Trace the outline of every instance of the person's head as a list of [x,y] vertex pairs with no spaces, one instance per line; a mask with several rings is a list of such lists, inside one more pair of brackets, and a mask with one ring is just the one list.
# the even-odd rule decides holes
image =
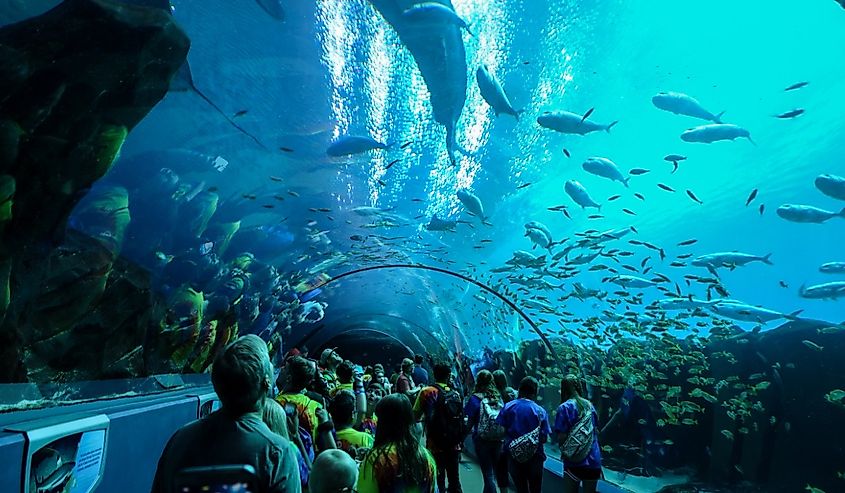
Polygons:
[[284,372],[286,376],[284,386],[284,390],[294,392],[298,392],[304,389],[311,383],[315,376],[316,369],[313,362],[301,356],[295,356],[290,359],[285,367]]
[[522,379],[518,390],[519,398],[529,399],[534,400],[538,396],[539,385],[538,381],[534,378],[529,376]]
[[424,361],[424,357],[420,354],[416,354],[414,358],[414,363],[417,365],[422,365]]
[[356,405],[356,398],[354,394],[346,389],[337,393],[329,405],[328,409],[336,428],[341,429],[350,427],[354,421],[354,413]]
[[381,399],[376,408],[375,413],[378,419],[378,425],[374,442],[374,446],[385,445],[405,441],[413,437],[412,428],[415,422],[411,404],[407,396],[403,394],[390,394]]
[[327,369],[334,370],[339,365],[343,362],[343,358],[337,353],[336,348],[328,348],[323,350],[321,354],[320,361],[320,366]]
[[401,365],[401,371],[404,373],[408,374],[412,372],[414,364],[412,360],[408,358],[404,358]]
[[[396,482],[396,478],[400,477],[408,484],[431,486],[434,479],[425,450],[413,432],[415,421],[410,400],[403,394],[390,394],[382,399],[375,408],[378,421],[373,447],[364,460],[373,462],[375,468],[385,471],[376,477],[380,490],[392,490]],[[391,457],[394,450],[397,456],[402,458],[401,462],[395,462]]]
[[237,415],[258,410],[263,399],[269,391],[272,384],[273,372],[266,344],[262,339],[254,335],[247,335],[238,339],[223,349],[215,359],[212,367],[211,378],[215,391],[220,399],[223,410]]
[[385,372],[384,368],[382,364],[375,364],[373,368],[373,374],[375,377],[382,378],[385,376]]
[[282,405],[273,399],[265,398],[262,407],[262,420],[272,432],[277,434],[285,438],[289,438],[287,416]]
[[441,383],[448,383],[450,379],[451,375],[452,368],[450,364],[443,361],[438,361],[434,366],[433,371],[433,375],[436,382]]
[[503,394],[508,386],[507,376],[504,371],[500,370],[495,370],[492,375],[495,385],[499,392]]
[[367,415],[371,417],[374,413],[377,405],[387,393],[383,385],[374,381],[368,387],[366,392],[367,406]]
[[350,360],[345,360],[337,367],[336,371],[336,375],[339,382],[343,384],[347,384],[352,383],[354,371],[354,365]]
[[494,382],[493,375],[490,371],[483,369],[478,372],[475,381],[475,388],[474,393],[479,394],[498,396],[499,394]]
[[337,493],[353,491],[358,479],[358,466],[349,454],[339,449],[331,449],[323,452],[313,461],[309,479],[309,492],[314,493]]
[[570,374],[564,377],[561,381],[560,387],[561,399],[562,401],[566,401],[570,399],[582,397],[582,388],[580,379],[576,375]]

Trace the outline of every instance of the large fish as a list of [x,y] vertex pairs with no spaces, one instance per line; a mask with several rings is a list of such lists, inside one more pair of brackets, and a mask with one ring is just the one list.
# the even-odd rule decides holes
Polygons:
[[748,130],[733,124],[710,124],[700,126],[686,130],[681,136],[681,139],[686,142],[699,143],[712,143],[717,141],[730,140],[734,140],[738,138],[745,138],[754,143]]
[[617,284],[625,288],[646,288],[656,286],[656,282],[646,279],[634,276],[624,275],[618,275],[609,279],[610,282]]
[[804,286],[800,287],[799,295],[804,298],[811,299],[819,299],[834,300],[845,296],[845,281],[836,281],[812,286],[808,287]]
[[722,123],[721,118],[724,112],[715,115],[707,110],[695,99],[683,93],[671,92],[662,92],[652,97],[652,103],[658,108],[676,114],[688,116],[713,122],[718,124]]
[[483,98],[491,107],[497,117],[501,114],[513,115],[518,121],[520,114],[524,111],[514,109],[499,81],[493,77],[486,65],[482,65],[476,72],[477,83],[481,94]]
[[827,196],[840,200],[845,200],[845,177],[828,174],[819,175],[815,180],[815,187]]
[[583,169],[589,173],[615,181],[623,183],[627,189],[630,177],[626,178],[621,172],[616,164],[609,159],[600,157],[589,157],[582,165]]
[[614,121],[609,124],[598,124],[586,119],[581,115],[565,111],[558,111],[544,114],[538,117],[537,121],[540,126],[562,133],[571,134],[585,135],[592,132],[603,130],[609,133],[612,127],[616,125],[619,121]]
[[601,205],[594,201],[590,196],[585,187],[575,180],[570,180],[565,183],[564,191],[571,197],[574,202],[583,208],[592,207],[596,208],[600,211]]
[[428,1],[414,4],[402,13],[403,18],[420,26],[436,28],[444,24],[451,24],[463,29],[466,29],[469,34],[473,35],[468,25],[455,11],[452,7],[436,1]]
[[845,218],[845,208],[838,212],[833,212],[811,206],[791,204],[784,204],[778,208],[776,212],[779,217],[792,222],[803,223],[823,223],[832,218],[837,217]]
[[545,265],[546,259],[545,255],[538,257],[528,252],[520,250],[516,250],[513,254],[512,258],[507,261],[506,264],[518,266],[522,267],[535,268],[543,267]]
[[285,21],[285,12],[281,4],[281,0],[256,0],[256,2],[262,9],[266,13],[271,17],[276,20],[281,21]]
[[339,137],[329,145],[326,152],[328,156],[337,157],[351,155],[365,152],[376,149],[386,149],[389,145],[377,141],[369,136],[345,135]]
[[802,310],[787,314],[751,305],[735,300],[718,300],[709,304],[709,309],[718,315],[735,320],[762,323],[766,323],[775,320],[782,319],[795,320]]
[[487,220],[482,202],[479,198],[467,189],[459,189],[456,193],[457,197],[467,211],[476,216],[483,222]]
[[675,298],[667,298],[657,302],[657,306],[664,311],[685,310],[690,310],[707,307],[715,301],[698,300],[691,297],[687,298],[673,297]]
[[[457,164],[455,153],[459,151],[464,152],[457,142],[457,125],[466,102],[467,74],[466,53],[460,27],[452,23],[444,23],[434,26],[419,25],[403,15],[411,3],[405,0],[369,0],[382,16],[394,29],[415,60],[428,89],[435,120],[446,128],[446,148],[452,166]],[[438,3],[454,11],[450,0],[439,0],[431,3]]]
[[819,267],[819,271],[823,273],[834,274],[845,274],[845,262],[830,262],[823,264]]
[[699,256],[691,262],[692,266],[705,267],[714,269],[722,267],[727,267],[732,269],[736,267],[740,267],[752,262],[757,261],[764,263],[768,265],[773,265],[770,259],[771,254],[761,256],[737,252],[723,252]]

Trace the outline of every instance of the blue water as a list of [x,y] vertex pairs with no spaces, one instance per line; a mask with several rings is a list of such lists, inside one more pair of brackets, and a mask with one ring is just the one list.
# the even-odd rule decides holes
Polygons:
[[[800,286],[845,279],[818,271],[822,262],[845,261],[845,218],[833,218],[824,224],[793,224],[774,213],[784,203],[805,204],[840,212],[845,204],[820,193],[812,182],[822,173],[845,175],[845,11],[836,1],[625,1],[453,0],[455,12],[468,23],[474,35],[460,31],[466,54],[466,97],[457,126],[457,142],[464,150],[450,166],[444,126],[435,121],[428,87],[413,57],[394,30],[368,0],[284,1],[285,21],[271,17],[251,0],[172,0],[174,18],[192,40],[189,62],[195,86],[223,112],[225,117],[177,78],[165,99],[131,132],[118,164],[134,163],[104,178],[149,186],[162,166],[176,167],[183,184],[216,189],[221,201],[211,224],[241,220],[241,230],[252,233],[231,244],[272,264],[293,286],[358,268],[384,264],[423,264],[482,281],[526,311],[548,337],[562,337],[598,353],[608,348],[608,324],[599,329],[601,336],[584,335],[583,319],[635,311],[667,295],[654,288],[643,289],[641,303],[564,299],[576,283],[605,292],[617,291],[605,271],[587,271],[598,262],[619,269],[618,262],[602,256],[567,279],[544,278],[557,287],[549,291],[518,288],[507,273],[495,273],[518,249],[549,256],[564,248],[534,249],[522,226],[532,220],[546,224],[555,240],[569,245],[586,231],[634,228],[635,232],[606,246],[635,253],[618,261],[638,267],[647,254],[654,272],[668,276],[685,296],[706,297],[703,287],[685,284],[683,275],[711,276],[703,267],[669,267],[678,255],[738,251],[771,258],[773,266],[759,262],[718,272],[732,299],[831,325],[845,323],[845,302],[801,299]],[[285,349],[305,340],[317,347],[343,331],[366,330],[389,334],[411,352],[444,350],[479,357],[485,348],[521,351],[539,335],[491,293],[446,273],[390,268],[344,278],[318,292],[303,289],[302,299],[326,304],[324,327],[287,319],[292,331]],[[705,121],[661,111],[652,104],[651,97],[667,90],[694,96],[705,108],[750,131],[752,138],[703,145],[683,142],[680,133]],[[609,131],[580,136],[565,135],[540,127],[535,119],[545,112],[565,110],[601,123],[620,122]],[[483,63],[501,83],[521,117],[495,116],[477,88],[474,71]],[[183,217],[137,237],[123,254],[141,263],[180,252],[159,252],[153,239],[173,236],[191,221]],[[346,134],[369,135],[391,147],[342,159],[326,156],[328,144]],[[625,172],[636,167],[651,171],[630,179],[630,187],[586,173],[580,165],[590,156],[610,157]],[[3,25],[55,6],[56,0],[26,2],[0,1]],[[603,208],[583,211],[564,192],[565,181],[578,179]],[[487,225],[466,213],[455,192],[469,188],[484,204]],[[425,225],[433,215],[460,221],[455,232],[426,232]],[[175,164],[144,153],[177,149],[202,154]],[[737,324],[742,330],[774,330],[784,321]],[[627,242],[633,238],[664,248],[667,259]],[[685,155],[676,174],[664,159],[668,153]],[[546,296],[557,315],[537,310],[538,296]],[[361,206],[383,209],[375,219],[355,212]],[[797,107],[806,111],[793,120],[774,117]],[[809,349],[796,343],[795,359],[807,359]],[[825,408],[824,418],[833,419],[842,406]],[[783,89],[802,80],[810,83],[794,92]],[[547,209],[564,204],[570,217]],[[809,402],[825,407],[822,396],[814,395]],[[760,192],[749,206],[744,203],[754,189]],[[826,370],[818,379],[842,379]],[[369,227],[387,217],[392,224]]]

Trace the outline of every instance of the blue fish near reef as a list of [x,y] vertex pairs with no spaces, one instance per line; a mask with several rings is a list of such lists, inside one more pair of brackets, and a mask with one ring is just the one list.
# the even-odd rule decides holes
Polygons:
[[582,168],[589,173],[598,176],[622,183],[626,188],[629,187],[629,183],[630,177],[626,178],[623,175],[616,164],[609,159],[600,157],[590,157],[582,164]]
[[656,108],[676,114],[688,116],[705,120],[718,124],[722,123],[721,118],[724,113],[714,114],[707,110],[695,99],[683,93],[671,92],[662,92],[652,97],[652,102]]
[[584,209],[588,207],[593,207],[599,210],[601,209],[601,205],[594,201],[589,194],[584,186],[575,180],[570,180],[565,183],[564,190],[572,199],[575,203],[579,205]]
[[376,141],[373,137],[365,136],[360,136],[349,135],[340,137],[331,144],[326,151],[329,156],[336,157],[344,156],[362,153],[377,149],[386,149],[390,145]]
[[451,24],[466,30],[470,35],[474,36],[468,25],[453,9],[448,6],[438,2],[431,1],[427,2],[416,3],[402,13],[402,17],[411,22],[419,26],[438,26],[446,24]]
[[845,208],[838,212],[833,212],[811,206],[791,204],[785,204],[778,208],[776,212],[779,217],[792,222],[803,223],[823,223],[832,218],[837,217],[845,218]]
[[491,107],[497,117],[501,114],[506,114],[514,116],[519,121],[519,115],[524,111],[514,109],[509,99],[499,81],[494,78],[486,65],[481,65],[476,72],[477,83],[481,94],[483,98]]
[[681,139],[686,142],[697,143],[712,143],[717,141],[730,140],[734,140],[738,138],[747,138],[750,142],[754,143],[748,130],[733,124],[711,124],[700,126],[687,130],[681,135]]
[[586,119],[581,115],[565,111],[559,111],[557,112],[549,112],[538,117],[537,121],[540,126],[562,133],[583,135],[602,130],[608,132],[619,122],[615,120],[609,124],[599,124]]
[[845,200],[845,177],[828,174],[819,175],[815,180],[815,185],[817,189],[827,196],[840,200]]

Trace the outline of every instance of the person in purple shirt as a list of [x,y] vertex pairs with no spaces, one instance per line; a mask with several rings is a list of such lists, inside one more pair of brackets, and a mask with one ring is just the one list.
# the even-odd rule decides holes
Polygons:
[[582,397],[580,380],[574,375],[567,375],[561,382],[561,398],[562,402],[558,408],[553,431],[557,434],[558,442],[562,445],[572,429],[587,412],[591,414],[593,434],[593,441],[587,457],[578,462],[568,462],[562,458],[564,466],[564,493],[578,493],[579,485],[583,485],[582,492],[587,493],[595,493],[598,481],[602,476],[600,447],[598,440],[598,419],[596,411],[590,402]]
[[520,382],[518,398],[506,404],[497,417],[497,422],[505,428],[505,442],[504,449],[508,451],[510,442],[534,430],[539,427],[540,433],[537,451],[531,459],[522,464],[509,455],[509,467],[517,493],[541,493],[544,464],[546,457],[543,444],[546,443],[551,432],[547,412],[535,402],[539,387],[538,381],[532,377],[526,377]]

